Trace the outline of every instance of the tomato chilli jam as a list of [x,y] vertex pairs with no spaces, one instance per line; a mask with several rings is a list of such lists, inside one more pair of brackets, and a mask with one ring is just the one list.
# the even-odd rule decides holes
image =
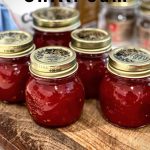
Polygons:
[[141,48],[124,47],[122,48],[118,48],[111,52],[109,56],[109,60],[107,68],[109,72],[108,73],[103,79],[100,89],[100,101],[102,112],[105,118],[109,121],[116,125],[123,127],[130,128],[135,128],[140,127],[146,125],[150,123],[150,52],[146,50]]
[[29,56],[31,52],[35,49],[35,47],[33,43],[33,39],[31,35],[25,32],[21,31],[7,31],[5,32],[0,32],[0,100],[3,101],[11,103],[15,103],[22,102],[25,100],[25,96],[24,92],[27,79],[29,75],[28,65],[29,63]]
[[70,44],[70,48],[74,50],[77,54],[77,60],[79,64],[79,67],[78,74],[81,79],[84,86],[85,90],[86,99],[98,99],[99,91],[99,85],[101,81],[105,74],[106,70],[106,66],[108,55],[108,53],[111,49],[111,38],[109,34],[106,31],[98,29],[88,28],[86,29],[79,29],[72,32],[72,40]]
[[44,8],[37,10],[32,14],[33,18],[34,37],[34,41],[36,45],[37,48],[41,48],[41,47],[53,45],[64,46],[69,46],[69,43],[71,39],[71,31],[72,31],[80,27],[80,23],[79,12],[76,10],[71,8],[61,7],[52,7],[48,8]]
[[75,53],[69,49],[64,47],[57,47],[51,46],[53,47],[46,47],[38,49],[31,54],[31,62],[30,69],[31,75],[28,81],[26,88],[26,100],[28,109],[34,121],[40,125],[44,126],[55,127],[59,127],[68,125],[73,123],[78,120],[81,114],[83,108],[84,100],[84,89],[82,84],[76,73],[78,66]]

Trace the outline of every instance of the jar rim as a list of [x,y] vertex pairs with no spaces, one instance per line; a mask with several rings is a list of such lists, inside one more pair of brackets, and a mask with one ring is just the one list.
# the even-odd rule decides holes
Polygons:
[[42,32],[58,33],[59,32],[66,32],[74,30],[80,27],[81,26],[81,22],[79,21],[74,24],[67,27],[62,27],[55,29],[57,28],[51,28],[39,27],[35,25],[32,25],[34,29],[35,29]]
[[18,53],[6,54],[1,54],[0,52],[0,57],[3,58],[18,58],[30,55],[36,48],[35,44],[33,44],[30,48]]

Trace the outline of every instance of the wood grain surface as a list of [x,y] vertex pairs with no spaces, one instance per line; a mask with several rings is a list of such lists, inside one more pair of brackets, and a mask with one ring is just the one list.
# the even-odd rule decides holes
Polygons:
[[84,110],[82,116],[80,120],[74,124],[65,128],[57,129],[49,129],[41,127],[35,124],[32,120],[25,106],[14,105],[10,105],[2,103],[0,103],[0,150],[43,150],[103,150],[128,150],[132,149],[139,150],[150,150],[150,127],[143,128],[134,130],[121,129],[114,126],[106,122],[101,116],[98,110],[97,106],[97,102],[93,100],[85,102]]

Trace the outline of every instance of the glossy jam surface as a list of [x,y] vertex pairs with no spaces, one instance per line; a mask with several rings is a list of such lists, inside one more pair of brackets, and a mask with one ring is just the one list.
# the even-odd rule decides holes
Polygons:
[[79,54],[78,52],[77,57],[77,59],[79,64],[79,68],[78,72],[80,79],[81,79],[85,89],[85,93],[86,99],[98,99],[99,95],[99,85],[102,79],[105,74],[106,69],[107,55],[107,54],[92,55],[86,54]]
[[24,94],[26,82],[29,74],[28,65],[29,61],[29,57],[24,57],[20,58],[8,59],[0,58],[0,99],[1,101],[5,101],[10,103],[14,103],[23,102],[25,99],[25,94]]
[[37,48],[39,48],[47,46],[64,46],[68,47],[69,45],[70,40],[71,42],[71,31],[65,32],[53,32],[55,33],[48,32],[44,32],[35,30],[34,37],[34,42]]
[[44,79],[31,76],[28,82],[26,89],[26,96],[27,106],[31,115],[35,121],[36,122],[41,125],[46,126],[56,127],[65,126],[70,124],[73,123],[78,120],[81,114],[83,108],[84,100],[84,91],[83,86],[79,78],[75,75],[71,75],[70,77],[66,77],[61,79],[54,79],[48,80],[50,79]]
[[133,128],[135,128],[146,125],[150,123],[150,78],[132,79],[120,77],[114,75],[110,73],[108,73],[103,80],[100,89],[100,101],[102,112],[104,116],[106,119],[114,124],[118,125],[122,127]]

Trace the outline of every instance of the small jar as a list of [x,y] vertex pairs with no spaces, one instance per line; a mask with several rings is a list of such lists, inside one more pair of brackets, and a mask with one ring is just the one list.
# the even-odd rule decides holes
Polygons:
[[109,72],[108,73],[103,79],[102,83],[100,87],[100,99],[101,109],[104,116],[108,121],[112,123],[121,127],[131,128],[135,128],[140,127],[146,125],[150,123],[150,53],[146,50],[140,48],[124,47],[125,48],[120,48],[116,49],[110,53],[109,60],[107,68]]
[[114,43],[119,45],[121,41],[121,43],[130,42],[128,41],[132,40],[134,33],[134,25],[136,25],[136,16],[137,0],[130,0],[127,2],[109,2],[106,14],[106,30],[110,32],[112,37],[112,40]]
[[29,56],[31,52],[35,49],[35,47],[33,43],[33,39],[31,35],[25,32],[21,31],[8,31],[6,32],[0,32],[0,80],[0,101],[6,101],[4,102],[14,103],[23,102],[25,99],[25,94],[24,94],[26,82],[27,79],[29,74],[28,66],[29,62]]
[[106,31],[98,29],[89,28],[85,29],[80,29],[76,30],[71,34],[72,38],[72,40],[69,47],[77,53],[77,60],[79,64],[79,67],[78,74],[84,86],[85,90],[86,99],[98,99],[99,91],[99,85],[102,79],[105,74],[106,69],[106,65],[108,56],[108,53],[111,49],[111,38],[109,34]]
[[74,52],[69,49],[62,47],[56,47],[45,47],[37,50],[31,54],[31,62],[30,69],[31,75],[26,87],[26,100],[28,109],[34,121],[40,125],[44,126],[55,127],[59,127],[69,125],[73,123],[78,120],[81,114],[83,108],[84,100],[84,91],[83,86],[81,82],[76,73],[78,66],[76,60],[76,56]]
[[69,46],[69,43],[71,39],[71,31],[72,31],[80,27],[80,23],[79,12],[76,10],[71,8],[61,7],[52,7],[48,8],[45,8],[37,10],[32,14],[33,18],[34,37],[34,43],[35,43],[37,48],[41,48],[41,47],[54,45],[63,46]]
[[139,39],[138,41],[140,46],[149,50],[150,50],[150,2],[144,2],[144,0],[141,6],[140,15],[140,21],[138,27],[138,35]]

